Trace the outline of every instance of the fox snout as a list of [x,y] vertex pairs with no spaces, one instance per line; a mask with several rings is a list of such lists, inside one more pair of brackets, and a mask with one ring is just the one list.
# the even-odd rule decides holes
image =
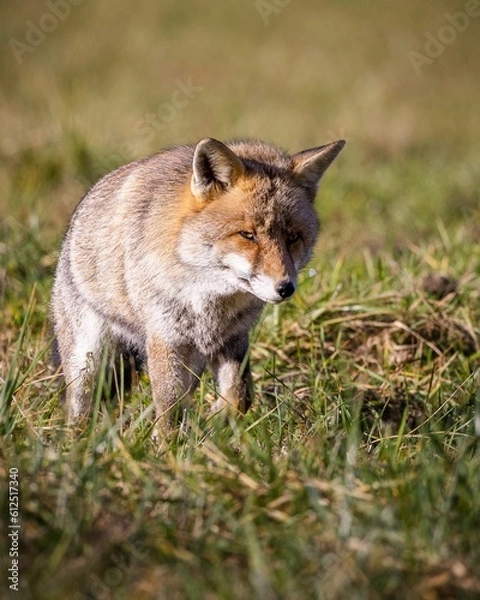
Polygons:
[[296,292],[296,280],[289,277],[276,281],[276,279],[264,274],[260,274],[253,277],[249,282],[252,293],[265,302],[273,304],[281,303],[291,297]]
[[277,284],[276,289],[278,293],[282,300],[285,300],[292,296],[295,293],[296,287],[294,283],[290,279],[284,280]]
[[250,292],[265,302],[275,304],[283,302],[292,296],[296,290],[296,278],[295,274],[283,276],[279,279],[274,276],[261,272],[253,275],[248,281]]
[[259,276],[252,283],[252,289],[255,295],[266,302],[276,304],[284,301],[291,297],[296,292],[296,280],[289,278],[284,278],[277,282],[273,279],[267,276]]
[[257,262],[256,269],[253,270],[254,275],[251,282],[253,292],[261,299],[269,303],[279,303],[289,298],[295,293],[297,284],[297,271],[299,266],[301,266],[301,261],[295,259],[287,245],[282,238],[274,240],[268,236],[263,239],[263,250],[256,256]]
[[287,264],[280,260],[272,265],[255,265],[256,261],[236,252],[231,252],[223,257],[223,264],[227,267],[230,272],[234,274],[235,279],[242,289],[251,293],[264,302],[276,304],[288,299],[296,292],[296,270],[291,259]]

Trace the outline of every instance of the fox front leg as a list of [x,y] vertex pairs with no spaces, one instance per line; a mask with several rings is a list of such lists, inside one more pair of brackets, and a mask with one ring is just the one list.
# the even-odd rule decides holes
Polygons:
[[188,346],[172,348],[156,337],[152,337],[147,344],[147,363],[157,421],[157,433],[165,433],[171,430],[173,425],[181,418],[181,414],[188,403],[190,395],[194,390],[205,367],[205,359],[194,349]]
[[55,325],[56,340],[60,357],[61,364],[66,383],[66,417],[69,424],[77,424],[89,416],[92,407],[94,395],[94,389],[101,360],[102,349],[106,335],[106,327],[103,319],[88,307],[81,307],[73,312],[63,308],[58,302]]
[[252,403],[254,392],[248,356],[248,339],[242,337],[230,341],[214,358],[211,362],[211,366],[219,391],[219,398],[212,407],[212,413],[223,412],[246,413]]

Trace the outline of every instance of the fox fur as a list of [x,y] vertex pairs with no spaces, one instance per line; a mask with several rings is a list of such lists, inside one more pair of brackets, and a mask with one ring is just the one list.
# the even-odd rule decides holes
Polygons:
[[150,157],[132,162],[104,176],[77,205],[64,239],[54,279],[51,305],[54,334],[65,381],[67,415],[70,422],[87,417],[92,403],[94,383],[106,342],[113,353],[133,356],[148,369],[155,409],[160,424],[167,426],[176,407],[187,400],[208,365],[217,383],[219,398],[213,410],[247,411],[252,401],[251,375],[248,360],[248,336],[265,303],[280,303],[295,293],[298,272],[310,259],[320,226],[313,204],[320,178],[345,145],[342,140],[291,155],[261,141],[241,140],[224,143],[207,137],[196,144],[172,147]]

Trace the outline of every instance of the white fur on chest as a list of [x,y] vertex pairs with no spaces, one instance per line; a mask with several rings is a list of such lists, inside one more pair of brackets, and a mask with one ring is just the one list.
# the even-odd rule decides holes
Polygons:
[[264,304],[260,300],[248,292],[239,290],[237,283],[228,271],[222,268],[205,267],[201,268],[184,265],[163,260],[156,255],[151,254],[142,257],[141,268],[135,271],[135,283],[129,287],[129,299],[131,304],[136,307],[146,335],[157,334],[167,345],[176,346],[189,345],[197,347],[204,355],[212,354],[230,339],[240,334],[246,334],[257,318]]
[[213,354],[231,339],[241,334],[246,334],[257,318],[262,306],[258,299],[249,294],[240,293],[230,296],[219,295],[208,289],[209,285],[204,285],[202,290],[187,289],[175,298],[163,301],[159,298],[157,302],[156,309],[152,315],[147,329],[155,330],[165,342],[174,346],[187,344],[195,346],[205,355]]

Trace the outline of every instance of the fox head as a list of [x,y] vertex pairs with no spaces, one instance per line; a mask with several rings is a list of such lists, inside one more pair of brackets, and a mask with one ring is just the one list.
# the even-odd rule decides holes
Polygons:
[[216,282],[220,278],[228,292],[249,292],[264,302],[279,303],[293,295],[296,289],[298,272],[309,261],[319,230],[319,224],[314,205],[318,184],[323,174],[345,145],[343,140],[300,152],[290,156],[263,142],[249,141],[236,141],[226,145],[212,138],[205,138],[197,144],[194,151],[191,178],[187,192],[187,206],[181,226],[179,254],[183,262],[201,269],[205,279],[214,275]]

